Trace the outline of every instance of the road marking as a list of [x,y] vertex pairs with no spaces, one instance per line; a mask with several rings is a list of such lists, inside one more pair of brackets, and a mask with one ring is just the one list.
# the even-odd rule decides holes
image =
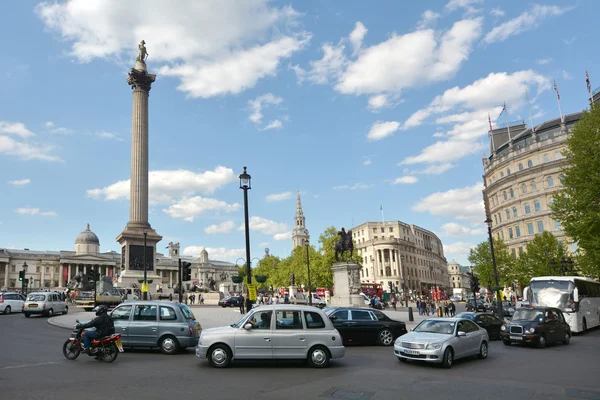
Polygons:
[[9,366],[5,367],[1,367],[0,370],[14,369],[31,367],[49,365],[53,365],[58,363],[54,362],[46,362],[44,363],[29,364],[21,365]]

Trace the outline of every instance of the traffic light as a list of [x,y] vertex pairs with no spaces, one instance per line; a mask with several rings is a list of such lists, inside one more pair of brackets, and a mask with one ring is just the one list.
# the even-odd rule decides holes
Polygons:
[[188,262],[182,262],[182,281],[190,281],[191,279],[191,266],[192,264]]
[[25,275],[25,271],[19,271],[19,281],[23,281]]
[[480,289],[479,282],[479,278],[473,275],[471,277],[471,283],[470,281],[471,288],[473,292],[478,292]]

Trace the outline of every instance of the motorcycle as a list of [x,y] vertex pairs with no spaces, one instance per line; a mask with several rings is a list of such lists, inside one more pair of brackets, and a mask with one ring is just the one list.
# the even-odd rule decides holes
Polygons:
[[[87,354],[105,362],[110,363],[116,360],[119,353],[123,351],[123,346],[120,340],[120,334],[113,334],[109,336],[97,339],[92,339],[90,348]],[[67,359],[74,360],[80,355],[83,348],[83,335],[85,331],[83,328],[77,328],[77,325],[73,329],[70,338],[66,340],[63,346],[63,354]],[[79,320],[75,321],[79,324]]]

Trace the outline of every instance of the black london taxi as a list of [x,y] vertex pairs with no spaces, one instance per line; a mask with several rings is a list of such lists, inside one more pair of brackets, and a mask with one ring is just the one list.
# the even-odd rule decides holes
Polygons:
[[501,326],[501,338],[504,344],[519,343],[535,345],[540,348],[544,348],[546,344],[560,342],[566,345],[569,344],[572,334],[569,326],[566,322],[562,313],[559,309],[550,307],[522,307],[516,309],[509,324]]

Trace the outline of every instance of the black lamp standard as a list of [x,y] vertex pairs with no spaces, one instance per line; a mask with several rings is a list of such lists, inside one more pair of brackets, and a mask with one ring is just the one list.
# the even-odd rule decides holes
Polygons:
[[310,244],[308,240],[305,242],[306,252],[307,265],[308,279],[308,296],[309,294],[308,302],[311,307],[313,305],[312,300],[312,293],[311,284],[310,269],[309,254],[309,250]]
[[495,258],[492,233],[491,231],[492,221],[489,215],[485,222],[488,226],[488,234],[490,246],[492,262],[494,274],[495,283],[496,287],[495,288],[498,307],[497,305],[498,316],[503,322],[504,320],[503,307],[502,300],[500,295],[498,274],[497,269]]
[[28,266],[26,262],[26,260],[23,265],[23,272],[24,270],[23,276],[22,287],[22,291],[25,296],[27,295],[27,291],[28,281],[26,277],[26,273]]
[[142,295],[143,300],[147,300],[148,299],[148,295],[147,290],[148,292],[147,281],[147,263],[146,256],[147,236],[147,232],[143,231],[144,241],[144,247],[143,260],[144,266],[143,287],[143,291]]
[[567,274],[567,271],[571,272],[572,271],[573,261],[570,257],[567,259],[564,258],[564,256],[561,260],[561,267],[563,275],[564,276],[568,275]]
[[404,255],[400,255],[401,263],[402,280],[402,284],[404,301],[407,307],[408,307],[407,287],[406,284],[406,275],[404,267]]
[[[243,173],[239,175],[240,183],[240,187],[244,192],[244,202],[245,224],[246,259],[248,261],[246,262],[247,284],[251,286],[252,280],[250,249],[249,228],[248,205],[248,192],[251,188],[251,176],[247,172],[247,168],[245,165],[243,168]],[[246,310],[249,311],[251,310],[253,302],[249,299],[249,291],[246,300]]]

